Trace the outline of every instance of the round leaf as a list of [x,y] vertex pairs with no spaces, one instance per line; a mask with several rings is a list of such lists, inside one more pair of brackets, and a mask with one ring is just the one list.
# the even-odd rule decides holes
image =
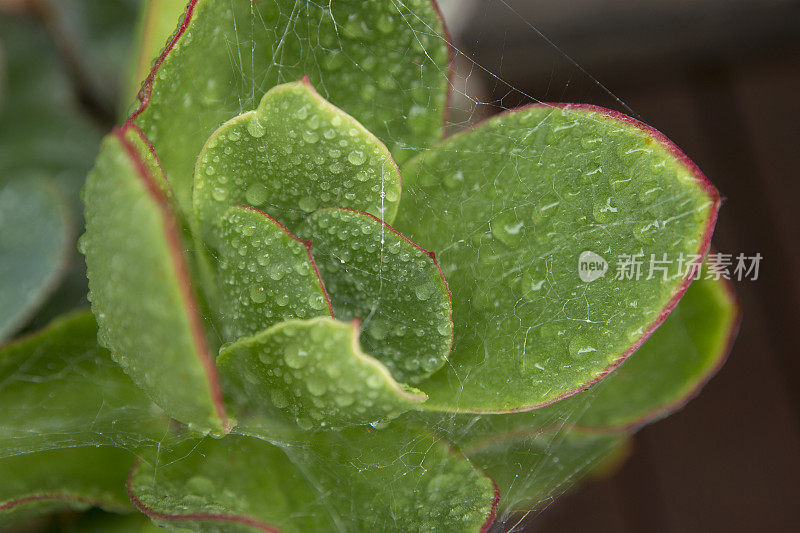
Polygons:
[[255,336],[242,339],[223,348],[217,362],[222,372],[232,383],[234,397],[247,399],[252,406],[263,411],[273,409],[290,414],[305,429],[324,426],[341,427],[352,425],[380,424],[414,407],[426,399],[425,395],[416,390],[397,383],[384,365],[360,350],[358,323],[346,323],[327,318],[319,318],[305,321],[294,320],[281,323]]
[[301,9],[295,0],[256,2],[249,0],[191,0],[183,22],[145,82],[140,95],[142,104],[131,116],[157,147],[169,180],[183,209],[190,211],[192,170],[204,140],[223,122],[247,109],[253,109],[266,91],[279,84],[294,81],[307,75],[323,96],[352,115],[385,142],[400,160],[432,144],[441,137],[447,96],[449,52],[444,28],[434,3],[429,0],[407,0],[403,2],[364,2],[360,0],[341,0],[330,3],[304,2]]
[[366,351],[384,363],[395,378],[403,382],[415,383],[427,377],[445,364],[452,343],[452,324],[450,295],[444,278],[433,256],[372,215],[338,208],[319,210],[308,218],[303,234],[312,239],[312,251],[332,297],[334,314],[340,320],[362,319],[362,343]]
[[222,337],[228,343],[243,336],[252,335],[282,321],[293,319],[304,319],[331,314],[330,304],[309,249],[309,244],[300,240],[269,216],[255,209],[237,206],[228,209],[219,224],[221,240],[217,260],[221,307],[219,311],[223,328]]
[[183,245],[176,221],[162,189],[163,181],[139,154],[147,147],[133,144],[139,138],[128,131],[116,131],[104,141],[95,167],[89,175],[84,190],[86,229],[80,244],[86,259],[92,308],[99,326],[98,338],[138,386],[171,416],[200,430],[223,432],[227,423],[215,368],[209,353],[187,265],[183,255]]
[[257,109],[228,121],[211,135],[200,154],[195,171],[194,211],[201,233],[212,246],[219,246],[220,240],[214,226],[229,205],[248,205],[261,209],[291,229],[295,229],[305,216],[319,207],[334,206],[350,207],[391,219],[395,215],[400,194],[400,179],[397,169],[386,147],[356,121],[321,98],[307,82],[295,82],[275,87],[265,94]]
[[[540,407],[574,393],[597,381],[623,361],[662,322],[687,286],[694,272],[677,272],[681,257],[702,256],[707,249],[719,203],[718,194],[686,156],[660,134],[628,118],[594,107],[536,105],[504,114],[468,132],[454,136],[408,164],[403,173],[405,192],[396,227],[415,241],[436,252],[453,294],[455,338],[449,365],[421,385],[431,397],[425,408],[482,412],[503,412]],[[618,275],[626,258],[662,259],[665,253],[672,259],[672,271],[651,275],[645,268],[637,280]],[[581,275],[580,262],[596,255],[611,265],[600,277]]]

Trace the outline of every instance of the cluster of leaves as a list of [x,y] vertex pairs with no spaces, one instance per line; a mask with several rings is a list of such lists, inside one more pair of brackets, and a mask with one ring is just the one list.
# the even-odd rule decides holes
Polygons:
[[[719,204],[717,192],[686,156],[655,130],[608,110],[582,105],[535,105],[507,112],[469,130],[442,139],[448,99],[450,49],[436,6],[428,0],[399,3],[343,0],[325,6],[286,0],[193,0],[150,71],[128,120],[105,138],[83,189],[85,231],[79,243],[87,265],[91,311],[77,311],[0,350],[0,480],[0,518],[10,520],[65,508],[99,507],[117,513],[139,510],[163,527],[213,531],[487,530],[498,512],[536,507],[580,476],[603,470],[621,456],[631,432],[679,407],[698,390],[723,360],[737,319],[733,295],[723,280],[692,280],[694,275],[626,281],[607,276],[586,284],[577,276],[577,257],[588,248],[604,255],[706,254]],[[27,177],[4,183],[0,198],[3,309],[0,331],[6,337],[25,322],[57,278],[71,237],[49,181]],[[174,6],[154,2],[145,21],[162,21]],[[154,46],[144,35],[144,56]]]

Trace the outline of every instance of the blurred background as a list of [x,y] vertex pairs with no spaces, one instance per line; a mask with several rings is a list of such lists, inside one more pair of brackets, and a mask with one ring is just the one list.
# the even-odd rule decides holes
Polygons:
[[456,0],[442,2],[460,57],[457,76],[462,90],[482,105],[462,96],[460,103],[464,119],[535,101],[592,103],[625,112],[663,131],[700,166],[725,197],[713,243],[720,252],[764,255],[759,279],[736,284],[743,311],[742,328],[726,366],[685,409],[636,433],[630,457],[614,474],[571,491],[543,510],[528,514],[514,531],[559,532],[564,531],[627,532],[800,531],[800,519],[794,509],[800,495],[800,386],[800,353],[797,333],[800,302],[800,101],[800,2],[789,0]]
[[[596,532],[800,531],[800,519],[794,509],[800,495],[800,388],[796,383],[800,370],[797,329],[800,304],[800,207],[800,102],[800,0],[441,0],[456,49],[454,130],[499,111],[534,101],[590,103],[616,109],[654,126],[676,142],[703,170],[726,197],[713,243],[720,252],[764,256],[759,279],[736,284],[743,311],[743,326],[726,366],[685,409],[637,433],[629,459],[616,471],[570,492],[545,508],[499,525],[497,530],[556,532],[589,529]],[[123,116],[120,78],[135,67],[128,60],[139,3],[135,0],[63,0],[46,3],[59,8],[30,15],[27,0],[0,0],[0,63],[0,94],[17,104],[3,109],[0,121],[0,175],[31,171],[23,163],[39,153],[36,172],[53,173],[73,203],[101,135]],[[75,300],[83,289],[83,273],[78,269],[52,300]],[[31,329],[50,319],[46,310]],[[21,85],[26,93],[10,95]],[[27,82],[8,84],[10,78]]]

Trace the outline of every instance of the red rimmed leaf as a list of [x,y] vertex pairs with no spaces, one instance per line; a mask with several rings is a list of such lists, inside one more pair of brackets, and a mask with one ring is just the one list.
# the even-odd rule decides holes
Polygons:
[[95,167],[88,177],[84,190],[86,232],[81,239],[81,249],[86,258],[92,308],[99,326],[98,338],[138,386],[169,414],[179,420],[204,431],[224,432],[228,424],[214,363],[210,355],[183,249],[179,228],[164,192],[165,183],[158,170],[143,160],[141,154],[149,150],[135,132],[128,128],[116,132],[105,139]]
[[[291,0],[258,4],[245,0],[192,0],[177,32],[155,64],[140,93],[141,104],[131,116],[154,142],[182,207],[188,211],[191,204],[191,170],[205,138],[224,121],[246,109],[252,109],[268,88],[307,75],[324,96],[356,117],[388,145],[397,158],[403,159],[440,138],[449,79],[440,74],[448,69],[449,57],[447,41],[437,8],[428,0],[414,0],[400,4],[344,0],[328,6],[309,4],[299,11]],[[243,26],[247,28],[249,46],[238,47],[242,63],[230,61],[228,45],[240,40]],[[274,61],[278,52],[282,61]]]
[[[288,416],[304,429],[319,427],[339,428],[357,425],[381,425],[418,405],[427,398],[422,392],[397,382],[382,362],[363,351],[359,342],[360,330],[358,321],[348,323],[324,317],[307,320],[288,320],[250,337],[245,337],[223,348],[217,361],[221,371],[230,384],[230,394],[241,411],[250,411],[269,417]],[[248,421],[242,416],[242,423],[248,427]]]
[[0,459],[0,526],[36,516],[66,510],[85,510],[92,507],[99,507],[110,512],[129,512],[133,510],[127,498],[124,485],[127,473],[133,460],[133,455],[125,451],[108,447],[78,447],[13,456]]
[[443,437],[462,453],[479,469],[496,482],[500,496],[499,509],[501,523],[513,512],[542,509],[567,490],[587,477],[607,473],[621,463],[630,448],[631,433],[587,430],[569,426],[568,421],[574,411],[545,414],[543,410],[541,416],[534,416],[539,412],[504,414],[411,413],[402,420],[411,424],[419,417],[431,431]]
[[[421,385],[431,397],[424,408],[476,412],[507,412],[541,407],[575,393],[596,382],[624,361],[668,315],[689,284],[694,272],[675,273],[680,254],[702,256],[706,252],[719,204],[719,195],[688,159],[661,135],[631,119],[593,107],[535,105],[501,115],[468,132],[456,135],[410,162],[403,171],[405,192],[396,227],[437,254],[454,297],[455,342],[449,365]],[[616,279],[616,262],[627,255],[661,259],[666,252],[674,264],[666,279],[643,276],[637,280]],[[583,252],[590,252],[611,264],[605,275],[584,281],[578,270]]]
[[330,208],[317,211],[307,218],[301,233],[312,240],[312,250],[319,265],[321,274],[331,292],[335,316],[342,320],[360,319],[362,323],[361,341],[366,351],[384,363],[395,378],[402,382],[415,383],[423,380],[444,365],[452,344],[452,307],[447,283],[433,255],[410,241],[383,221],[370,214],[341,208]]
[[161,442],[168,428],[168,418],[131,381],[111,358],[109,352],[97,344],[97,326],[91,313],[83,311],[61,317],[37,333],[18,339],[0,349],[0,402],[3,418],[0,428],[0,457],[61,448],[95,445],[109,445],[131,450]]
[[230,436],[220,440],[208,439],[146,457],[147,462],[132,471],[129,483],[131,498],[138,507],[159,523],[202,528],[214,525],[243,526],[243,530],[321,532],[336,529],[351,529],[361,531],[485,531],[496,509],[496,491],[492,482],[446,445],[424,431],[389,427],[381,430],[365,429],[318,433],[305,440],[303,446],[278,447],[254,438]]
[[224,342],[232,342],[241,337],[256,334],[280,322],[293,319],[307,319],[319,316],[333,316],[330,302],[310,249],[310,243],[299,239],[272,217],[252,207],[235,206],[228,208],[217,224],[221,240],[216,257],[220,307],[218,311],[223,328],[222,334]]
[[630,436],[626,434],[595,434],[553,429],[549,431],[539,431],[517,432],[470,444],[463,448],[463,452],[475,466],[485,472],[497,483],[499,495],[499,508],[502,517],[515,511],[541,510],[559,496],[586,478],[609,469],[616,465],[625,457],[630,446]]
[[207,140],[198,158],[194,173],[193,210],[199,233],[212,246],[221,246],[216,224],[228,206],[237,204],[254,206],[266,212],[294,231],[307,215],[320,207],[335,206],[356,208],[390,220],[395,216],[400,197],[400,174],[386,146],[353,118],[323,99],[305,79],[271,88],[261,100],[257,109],[235,117],[218,128]]
[[637,428],[664,417],[681,408],[692,399],[724,363],[738,329],[740,313],[730,282],[721,278],[695,280],[669,317],[622,366],[592,388],[531,414],[539,418],[561,412],[574,412],[568,423],[584,428],[618,431]]
[[692,399],[722,365],[738,329],[739,312],[735,297],[727,280],[698,279],[690,287],[675,309],[666,320],[632,357],[610,375],[589,389],[546,407],[521,413],[470,415],[454,415],[442,413],[427,413],[423,415],[427,425],[447,436],[453,442],[460,445],[478,440],[491,441],[501,435],[528,434],[565,428],[575,432],[589,434],[618,434],[637,429],[643,425],[661,418],[681,408]]

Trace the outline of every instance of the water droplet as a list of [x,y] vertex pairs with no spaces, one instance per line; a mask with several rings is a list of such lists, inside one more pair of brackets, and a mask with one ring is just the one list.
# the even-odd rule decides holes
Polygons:
[[226,189],[219,187],[215,187],[212,192],[212,196],[215,200],[220,202],[224,201],[227,197],[228,193]]
[[445,176],[444,180],[444,184],[447,189],[453,190],[459,187],[464,181],[464,177],[463,172],[459,170],[456,173]]
[[431,356],[422,361],[422,369],[426,372],[430,372],[438,368],[441,362],[437,357]]
[[310,296],[309,299],[309,304],[312,309],[319,310],[326,308],[326,302],[322,296]]
[[602,141],[602,138],[596,137],[583,137],[581,140],[581,144],[583,148],[589,150],[594,149],[598,147]]
[[396,202],[398,199],[398,191],[393,188],[391,188],[385,191],[385,200],[389,202]]
[[524,274],[521,281],[521,288],[523,296],[527,298],[533,298],[538,296],[534,293],[538,293],[543,288],[546,281],[546,278],[543,271],[538,268],[533,268],[533,270]]
[[524,221],[518,219],[513,212],[506,212],[497,216],[492,222],[491,226],[492,234],[499,240],[509,247],[518,247],[524,236]]
[[380,419],[370,422],[370,426],[377,429],[382,429],[388,426],[390,420],[386,419]]
[[380,375],[376,374],[372,374],[367,378],[366,383],[369,388],[374,388],[372,389],[378,388],[381,384],[382,380]]
[[416,286],[414,290],[417,299],[422,300],[427,300],[433,295],[435,291],[435,286],[431,282],[425,282]]
[[284,351],[284,356],[286,364],[290,367],[296,369],[303,368],[308,362],[308,354],[303,350],[289,344]]
[[304,430],[308,431],[314,427],[314,425],[313,421],[308,418],[303,417],[299,417],[296,421],[299,427]]
[[374,85],[368,83],[364,83],[361,87],[360,94],[361,98],[365,100],[369,100],[375,97],[377,90]]
[[266,302],[266,293],[263,287],[259,286],[251,286],[249,290],[250,297],[253,302],[258,304]]
[[642,202],[647,203],[653,203],[660,195],[663,189],[657,182],[653,181],[649,181],[642,184],[640,189],[639,198]]
[[616,218],[619,209],[612,204],[613,198],[610,196],[603,201],[596,202],[593,207],[593,216],[596,221],[601,222],[607,222]]
[[632,180],[631,177],[621,176],[623,175],[618,175],[613,177],[610,182],[614,192],[618,192],[622,191],[628,187]]
[[560,198],[554,193],[548,193],[539,201],[538,206],[534,213],[534,221],[543,221],[550,218],[557,212],[561,202]]
[[569,352],[572,357],[578,359],[584,359],[587,355],[597,351],[593,344],[586,336],[579,334],[572,339],[569,344]]
[[363,152],[358,150],[353,150],[348,155],[348,160],[351,164],[356,166],[360,165],[364,163],[366,159],[366,157]]
[[266,201],[268,196],[268,192],[266,188],[263,184],[259,183],[253,183],[247,190],[245,196],[248,203],[254,206],[258,206],[264,204]]
[[385,338],[387,333],[388,328],[386,326],[382,321],[377,320],[373,320],[370,325],[368,329],[368,334],[376,340],[381,340]]
[[253,116],[247,124],[247,130],[250,135],[256,138],[260,138],[264,135],[266,130],[257,117]]
[[326,54],[326,60],[323,66],[329,71],[337,71],[344,65],[345,61],[345,56],[341,50],[336,50],[334,49]]
[[394,21],[391,15],[390,16],[387,12],[378,18],[376,25],[377,29],[382,33],[388,35],[394,31]]
[[335,396],[334,400],[338,406],[342,407],[346,407],[352,405],[354,401],[353,397],[348,395],[342,394],[338,394],[340,395]]
[[639,242],[643,244],[652,244],[656,241],[656,237],[659,231],[659,224],[658,220],[653,222],[646,222],[635,228],[633,232],[634,238]]
[[273,388],[270,392],[270,397],[274,406],[280,409],[286,408],[289,404],[288,400],[285,394],[281,389],[277,388]]
[[298,205],[304,212],[309,213],[316,210],[318,204],[315,198],[311,197],[305,197],[298,200]]

